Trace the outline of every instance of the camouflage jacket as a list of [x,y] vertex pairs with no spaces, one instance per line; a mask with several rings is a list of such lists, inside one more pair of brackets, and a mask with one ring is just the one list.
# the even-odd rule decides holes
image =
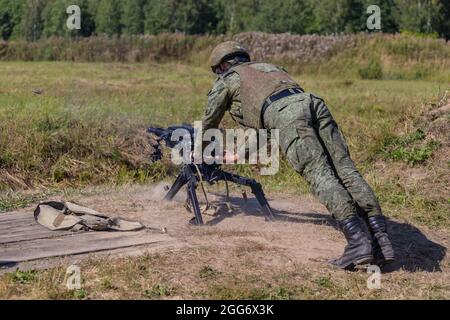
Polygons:
[[[238,124],[243,125],[243,116],[241,108],[240,89],[240,76],[232,70],[217,78],[212,89],[208,94],[208,103],[202,118],[203,130],[205,130],[218,127],[226,111],[228,111],[231,116]],[[264,124],[267,129],[280,129],[280,146],[285,153],[288,147],[298,136],[297,130],[295,123],[301,115],[298,110],[301,109],[301,104],[305,104],[304,109],[309,111],[310,95],[306,93],[286,97],[272,103],[270,108],[268,108],[264,117]]]
[[[202,119],[204,131],[211,128],[217,128],[226,111],[228,111],[233,119],[238,123],[242,125],[258,128],[264,125],[260,121],[259,115],[255,117],[254,112],[260,112],[265,98],[264,95],[272,92],[276,92],[286,88],[298,87],[298,85],[283,69],[268,63],[245,63],[231,68],[229,71],[217,78],[212,89],[208,94],[208,104]],[[240,83],[244,77],[247,83]],[[258,76],[261,72],[261,78]],[[248,109],[243,109],[243,103],[244,107]]]
[[240,89],[240,76],[234,72],[229,72],[217,78],[212,88],[208,94],[208,103],[202,118],[203,130],[205,130],[218,127],[226,111],[228,111],[232,118],[237,122],[241,124],[240,120],[243,118],[241,110]]

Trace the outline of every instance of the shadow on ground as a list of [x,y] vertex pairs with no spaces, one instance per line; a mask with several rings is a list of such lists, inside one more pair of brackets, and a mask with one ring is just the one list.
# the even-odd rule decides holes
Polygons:
[[[438,243],[432,241],[419,229],[411,224],[398,222],[393,220],[388,220],[388,229],[396,254],[397,261],[383,268],[383,272],[391,272],[399,270],[404,270],[410,272],[424,271],[429,272],[441,272],[441,263],[446,256],[447,248]],[[319,225],[328,225],[338,230],[338,225],[331,215],[322,213],[312,212],[289,212],[272,208],[279,221],[297,223],[303,223]],[[256,200],[254,199],[245,200],[239,197],[230,197],[233,208],[233,214],[219,213],[219,215],[207,223],[209,225],[216,225],[225,219],[241,214],[264,217]],[[219,197],[219,202],[226,200],[223,198]],[[224,212],[224,209],[219,212]]]
[[19,264],[18,263],[13,261],[0,261],[0,269],[5,269],[15,267],[15,266]]

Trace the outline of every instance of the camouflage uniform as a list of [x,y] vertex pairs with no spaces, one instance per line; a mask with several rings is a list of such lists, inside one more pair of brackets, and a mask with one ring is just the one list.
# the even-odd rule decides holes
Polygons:
[[[312,191],[328,209],[339,222],[340,227],[347,241],[343,254],[329,263],[342,269],[351,269],[356,266],[374,262],[379,265],[392,262],[395,258],[394,251],[387,232],[387,223],[373,192],[356,169],[352,161],[344,138],[323,100],[311,94],[305,93],[287,72],[270,64],[252,62],[248,50],[235,41],[227,41],[217,46],[212,52],[210,58],[210,65],[213,72],[220,75],[208,96],[208,105],[203,118],[204,129],[216,128],[227,110],[235,121],[245,126],[255,128],[280,129],[281,149],[292,166],[310,183]],[[360,213],[368,227],[369,235],[363,228],[357,213]]]
[[[272,103],[264,113],[263,124],[266,129],[280,129],[280,145],[282,150],[291,166],[309,182],[312,191],[334,216],[337,220],[341,221],[356,216],[359,210],[370,217],[381,215],[381,209],[373,191],[358,171],[350,157],[348,147],[342,134],[323,100],[311,94],[303,92],[283,98]],[[227,110],[236,123],[244,125],[240,91],[241,87],[241,77],[232,69],[217,79],[208,95],[208,104],[202,119],[204,129],[217,128]],[[271,69],[275,66],[263,64]]]

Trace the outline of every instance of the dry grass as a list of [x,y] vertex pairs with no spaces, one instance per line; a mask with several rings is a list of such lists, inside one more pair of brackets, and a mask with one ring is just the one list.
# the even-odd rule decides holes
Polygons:
[[[262,247],[254,248],[251,243],[233,248],[214,248],[208,247],[144,255],[139,257],[118,259],[93,259],[81,264],[82,290],[70,290],[66,288],[65,267],[59,267],[43,271],[15,272],[0,277],[0,297],[6,299],[192,299],[366,299],[450,299],[449,275],[440,273],[436,274],[423,272],[412,273],[403,271],[382,275],[382,290],[371,290],[366,287],[369,275],[362,271],[354,273],[338,271],[319,263],[310,262],[306,264],[296,263],[289,263],[289,258],[280,251]],[[280,261],[287,261],[278,266],[262,263],[269,256]]]
[[254,33],[243,33],[232,36],[199,36],[175,34],[167,34],[112,38],[103,36],[77,39],[51,38],[32,43],[23,41],[0,42],[0,60],[41,61],[113,62],[152,62],[183,61],[206,67],[209,54],[214,46],[223,41],[232,39],[243,43],[249,48],[254,59],[275,61],[297,73],[309,73],[358,78],[358,70],[365,67],[368,62],[373,61],[380,63],[383,79],[430,79],[449,80],[450,58],[450,46],[444,39],[421,38],[403,34],[392,35],[386,34],[367,34],[363,33],[355,35],[335,36],[277,34]]

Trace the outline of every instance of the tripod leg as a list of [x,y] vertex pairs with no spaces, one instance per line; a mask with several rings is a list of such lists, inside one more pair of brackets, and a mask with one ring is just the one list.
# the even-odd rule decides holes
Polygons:
[[199,204],[198,199],[196,193],[196,186],[194,182],[190,181],[188,184],[187,188],[188,194],[192,208],[194,212],[195,217],[196,225],[199,226],[203,225],[203,221]]
[[247,178],[226,172],[223,172],[223,179],[230,181],[239,185],[243,185],[251,187],[252,192],[255,196],[261,207],[266,216],[266,221],[270,221],[275,219],[275,216],[264,194],[261,184],[252,179]]
[[188,182],[184,173],[183,171],[176,179],[172,186],[164,198],[164,200],[168,200],[168,201],[172,200],[182,187]]
[[196,188],[197,184],[196,177],[189,166],[185,166],[182,172],[178,176],[170,189],[164,198],[164,199],[169,201],[173,199],[183,186],[187,184],[187,192],[190,203],[194,212],[196,225],[203,225],[203,220],[201,215],[201,211],[196,193]]
[[271,221],[275,220],[275,217],[265,196],[260,183],[256,182],[254,182],[251,186],[252,191],[255,195],[266,216],[266,220]]

